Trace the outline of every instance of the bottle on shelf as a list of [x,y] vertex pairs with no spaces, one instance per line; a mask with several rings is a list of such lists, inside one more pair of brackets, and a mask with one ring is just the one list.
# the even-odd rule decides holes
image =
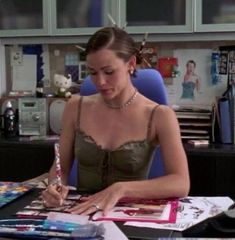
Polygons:
[[41,98],[44,97],[44,93],[43,88],[44,86],[43,81],[39,81],[37,82],[36,91],[36,96],[37,98]]
[[16,118],[14,110],[13,110],[11,101],[8,101],[6,105],[6,107],[3,116],[3,124],[4,136],[7,138],[16,136]]

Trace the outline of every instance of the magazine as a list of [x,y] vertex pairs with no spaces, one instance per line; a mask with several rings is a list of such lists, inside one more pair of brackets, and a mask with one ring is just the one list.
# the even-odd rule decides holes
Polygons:
[[96,225],[96,224],[89,222],[83,224],[68,222],[61,220],[52,220],[44,219],[46,220],[32,219],[24,219],[13,218],[9,219],[0,220],[0,236],[3,237],[18,239],[26,238],[31,239],[70,239],[68,240],[75,239],[103,239],[103,235],[105,234],[105,229],[103,224]]
[[18,182],[8,182],[0,181],[0,207],[1,207],[11,202],[21,196],[27,192],[32,189],[32,187],[26,184]]
[[169,223],[163,224],[139,222],[134,221],[132,222],[126,222],[125,225],[130,226],[151,228],[156,229],[164,229],[171,230],[182,231],[206,219],[217,215],[228,209],[234,202],[230,197],[225,197],[217,196],[213,197],[193,196],[187,196],[189,197],[179,198],[179,205],[177,209],[177,218],[175,223]]
[[27,205],[22,209],[15,214],[20,218],[26,218],[43,219],[47,218],[49,213],[52,212],[59,212],[64,213],[68,212],[68,208],[69,209],[74,206],[74,205],[80,201],[81,195],[79,194],[69,194],[63,203],[63,205],[62,206],[54,207],[45,207],[43,203],[43,200],[41,195],[36,199],[33,200]]
[[175,223],[176,219],[178,203],[178,199],[135,199],[125,198],[120,200],[117,205],[106,215],[104,216],[102,212],[98,211],[93,215],[92,220],[98,221],[101,220],[126,221],[139,221],[144,222],[167,223]]

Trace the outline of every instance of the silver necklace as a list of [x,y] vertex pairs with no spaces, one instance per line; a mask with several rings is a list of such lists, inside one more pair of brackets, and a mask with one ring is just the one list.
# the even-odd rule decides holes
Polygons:
[[125,108],[131,104],[135,99],[138,93],[137,89],[135,87],[135,90],[132,96],[124,103],[120,105],[115,105],[105,102],[104,102],[107,107],[114,109],[121,109]]

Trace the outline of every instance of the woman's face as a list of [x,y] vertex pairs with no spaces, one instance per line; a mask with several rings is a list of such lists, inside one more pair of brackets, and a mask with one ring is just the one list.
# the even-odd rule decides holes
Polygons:
[[107,99],[111,99],[121,92],[125,88],[127,83],[130,79],[130,75],[129,73],[131,66],[131,60],[125,62],[120,58],[116,55],[114,51],[106,49],[102,49],[87,55],[87,66],[91,76],[92,80],[96,86],[98,90],[103,97]]
[[187,70],[189,73],[193,73],[195,69],[195,67],[194,63],[188,63],[187,66]]

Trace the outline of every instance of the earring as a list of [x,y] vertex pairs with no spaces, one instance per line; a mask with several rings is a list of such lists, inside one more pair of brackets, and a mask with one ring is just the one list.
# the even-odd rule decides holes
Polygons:
[[130,71],[130,75],[133,75],[134,71],[131,67]]

